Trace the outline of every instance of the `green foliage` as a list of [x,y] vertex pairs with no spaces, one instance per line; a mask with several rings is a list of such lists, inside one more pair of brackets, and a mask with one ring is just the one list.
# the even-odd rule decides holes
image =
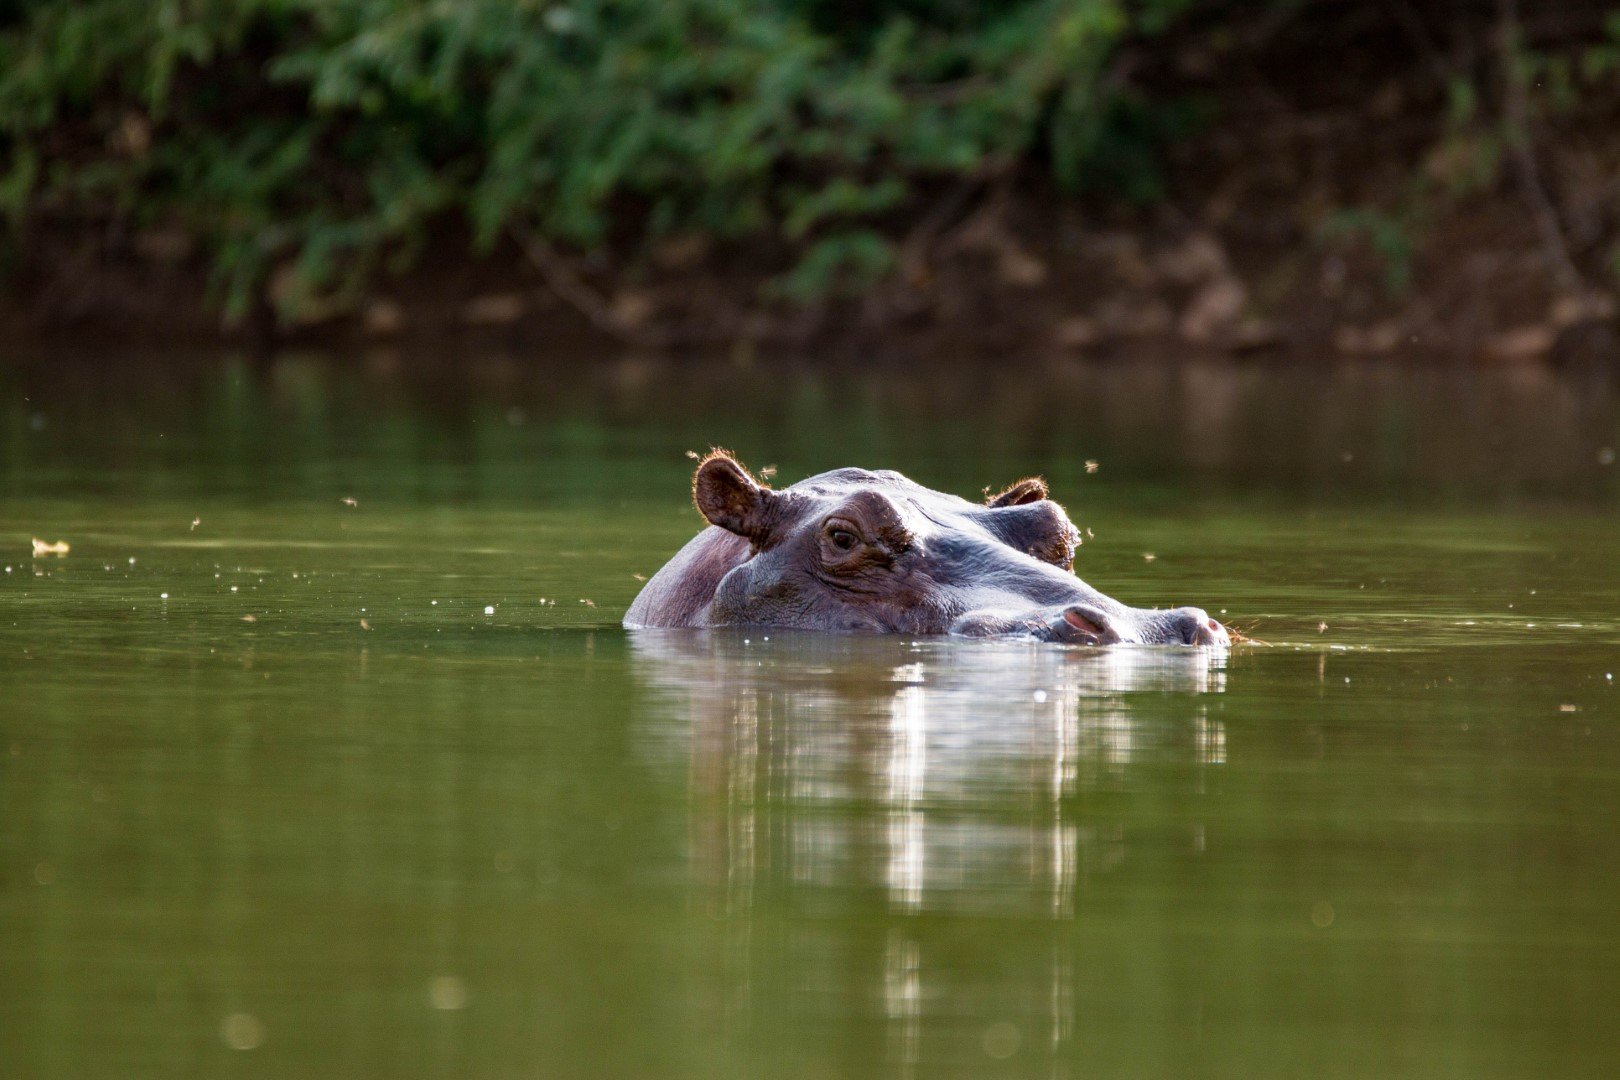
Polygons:
[[1415,239],[1422,226],[1421,213],[1424,203],[1420,200],[1407,200],[1394,214],[1367,207],[1352,207],[1333,213],[1321,229],[1324,241],[1347,240],[1364,242],[1383,267],[1385,289],[1392,295],[1402,294],[1410,287],[1414,273]]
[[868,229],[834,233],[812,245],[794,270],[776,283],[775,293],[800,303],[807,303],[823,297],[842,295],[856,295],[881,278],[892,268],[894,260],[892,247],[878,234]]
[[1191,0],[1022,0],[992,5],[956,0],[763,0],[82,0],[22,0],[0,12],[0,215],[15,224],[34,216],[115,220],[126,227],[184,229],[212,259],[227,311],[239,315],[271,280],[285,313],[344,301],[381,269],[409,264],[435,221],[460,218],[484,248],[515,227],[580,248],[694,230],[725,238],[774,237],[803,258],[779,291],[802,302],[884,273],[893,257],[877,226],[928,182],[1028,159],[1045,160],[1060,183],[1150,198],[1157,192],[1156,142],[1186,125],[1108,77],[1120,43],[1170,28]]
[[[1320,239],[1359,242],[1382,263],[1387,291],[1398,295],[1411,287],[1416,251],[1428,226],[1446,204],[1475,196],[1500,184],[1514,155],[1535,159],[1537,139],[1549,139],[1548,127],[1585,105],[1608,102],[1620,85],[1620,15],[1617,11],[1604,20],[1601,36],[1594,42],[1545,42],[1533,48],[1517,25],[1492,24],[1493,51],[1484,65],[1451,71],[1445,83],[1445,107],[1440,135],[1427,154],[1422,167],[1407,174],[1396,195],[1381,206],[1351,206],[1331,213],[1320,228]],[[1620,278],[1620,251],[1617,247],[1607,270]]]

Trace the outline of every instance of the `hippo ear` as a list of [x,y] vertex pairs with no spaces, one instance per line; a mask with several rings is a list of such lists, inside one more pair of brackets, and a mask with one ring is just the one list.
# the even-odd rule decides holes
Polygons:
[[986,498],[986,506],[993,508],[1016,506],[1038,501],[1048,498],[1049,492],[1044,480],[1038,477],[1030,477],[1018,481],[998,494]]
[[704,458],[695,472],[693,483],[694,502],[702,515],[712,524],[757,542],[767,535],[775,521],[777,505],[781,497],[763,486],[739,463],[725,451],[714,451]]

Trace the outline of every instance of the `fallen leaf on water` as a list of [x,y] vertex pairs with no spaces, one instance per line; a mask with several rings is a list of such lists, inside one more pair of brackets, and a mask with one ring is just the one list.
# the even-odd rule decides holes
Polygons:
[[256,623],[257,619],[255,615],[251,614],[247,614],[241,617],[241,621],[249,623]]
[[362,619],[358,621],[362,630],[369,631],[372,629],[367,619]]
[[638,573],[633,572],[631,576],[638,581],[645,582],[647,579],[646,575]]
[[32,553],[35,558],[49,555],[64,556],[70,552],[70,545],[64,541],[49,543],[37,538],[32,538]]

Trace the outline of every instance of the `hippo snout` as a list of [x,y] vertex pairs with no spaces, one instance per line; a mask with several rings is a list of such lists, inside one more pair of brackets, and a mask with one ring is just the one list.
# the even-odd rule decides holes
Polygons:
[[1075,644],[1102,644],[1125,643],[1207,646],[1228,646],[1232,640],[1226,628],[1200,607],[1151,610],[1109,609],[1085,602],[1069,603],[1036,627],[1035,634],[1042,639]]
[[1170,612],[1169,626],[1171,642],[1192,645],[1226,646],[1230,644],[1230,636],[1225,627],[1199,607],[1181,607]]

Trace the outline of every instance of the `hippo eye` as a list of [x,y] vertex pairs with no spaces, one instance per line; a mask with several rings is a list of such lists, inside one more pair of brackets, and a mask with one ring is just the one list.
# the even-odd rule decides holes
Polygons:
[[829,540],[836,549],[842,552],[852,551],[859,543],[859,537],[847,529],[835,528],[829,532]]

